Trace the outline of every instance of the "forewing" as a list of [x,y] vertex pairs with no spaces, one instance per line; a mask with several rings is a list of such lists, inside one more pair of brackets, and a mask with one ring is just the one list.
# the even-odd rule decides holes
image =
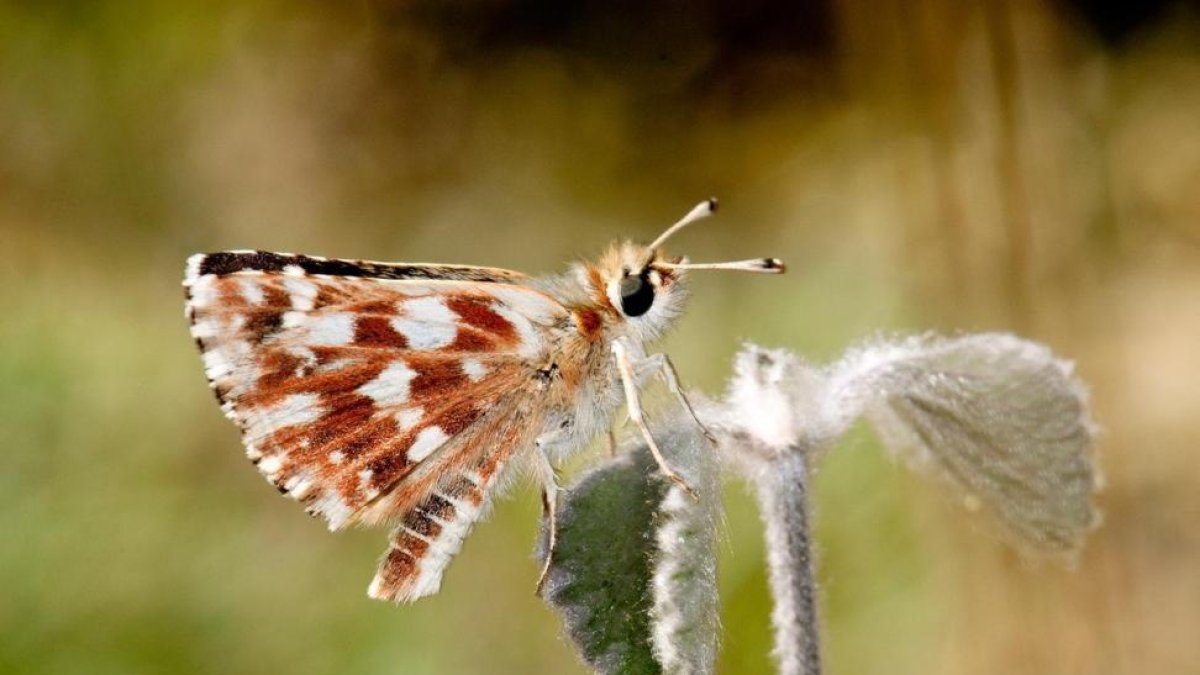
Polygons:
[[[483,442],[495,419],[511,414],[533,383],[531,362],[546,349],[548,331],[565,317],[565,310],[548,296],[516,284],[519,274],[483,268],[389,265],[256,252],[229,252],[191,258],[186,280],[188,316],[210,380],[225,413],[241,428],[249,457],[272,484],[325,519],[332,530],[357,522],[374,523],[400,518],[434,492],[448,470],[472,467],[482,501],[493,477],[478,472],[494,449]],[[492,473],[503,464],[491,462]]]

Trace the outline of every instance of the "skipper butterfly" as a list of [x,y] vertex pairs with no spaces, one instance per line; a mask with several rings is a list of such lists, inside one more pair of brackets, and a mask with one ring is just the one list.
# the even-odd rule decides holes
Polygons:
[[226,416],[239,426],[249,458],[274,486],[336,530],[352,525],[391,525],[390,545],[369,588],[370,597],[407,603],[438,591],[443,572],[496,490],[524,464],[541,484],[551,527],[550,558],[557,491],[555,463],[609,429],[623,401],[666,476],[687,488],[665,462],[645,422],[638,393],[643,380],[657,373],[690,411],[668,356],[647,353],[646,347],[674,323],[684,308],[690,270],[719,269],[780,273],[785,267],[775,258],[698,265],[664,255],[659,246],[677,231],[715,211],[715,199],[701,203],[649,245],[617,243],[595,263],[582,262],[560,275],[535,278],[499,268],[353,261],[260,251],[229,251],[191,256],[185,269],[186,313],[210,383]]

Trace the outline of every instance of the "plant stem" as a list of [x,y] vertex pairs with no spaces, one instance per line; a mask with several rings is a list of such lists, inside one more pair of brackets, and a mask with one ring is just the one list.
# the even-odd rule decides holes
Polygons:
[[764,522],[770,585],[773,597],[774,655],[781,675],[819,675],[821,671],[820,642],[808,502],[808,471],[805,451],[795,449],[765,464],[757,479],[761,513]]

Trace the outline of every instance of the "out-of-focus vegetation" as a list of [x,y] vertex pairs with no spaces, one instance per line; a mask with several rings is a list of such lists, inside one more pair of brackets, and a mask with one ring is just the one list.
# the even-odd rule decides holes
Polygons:
[[[1140,3],[1125,15],[1106,13],[1106,3],[924,0],[716,3],[490,2],[30,2],[0,1],[0,526],[0,671],[28,673],[431,673],[580,672],[553,614],[533,594],[538,503],[533,490],[517,490],[469,540],[438,597],[401,609],[366,600],[364,591],[385,540],[379,531],[330,535],[256,476],[208,391],[182,316],[181,263],[191,251],[252,247],[353,257],[474,263],[548,272],[620,235],[647,239],[701,197],[720,195],[723,213],[673,242],[694,259],[778,255],[791,265],[787,277],[698,276],[691,311],[665,345],[689,383],[716,390],[741,337],[828,359],[854,338],[878,330],[1016,330],[1076,359],[1104,428],[1105,519],[1074,572],[1024,563],[950,503],[890,463],[865,431],[832,454],[815,480],[827,659],[832,673],[1182,673],[1200,664],[1200,423],[1200,13],[1194,3]],[[761,673],[769,666],[768,606],[759,529],[749,496],[732,489],[722,563],[723,673]]]

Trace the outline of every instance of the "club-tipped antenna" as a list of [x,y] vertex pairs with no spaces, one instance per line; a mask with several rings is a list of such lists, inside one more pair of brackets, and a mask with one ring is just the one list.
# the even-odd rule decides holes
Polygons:
[[655,263],[659,266],[671,269],[692,270],[729,270],[776,274],[786,272],[786,267],[781,260],[774,258],[759,258],[747,260],[711,263],[673,263],[662,261]]
[[691,224],[714,214],[718,207],[718,200],[714,197],[701,202],[697,205],[678,221],[666,230],[647,247],[649,251],[654,251],[677,232]]

